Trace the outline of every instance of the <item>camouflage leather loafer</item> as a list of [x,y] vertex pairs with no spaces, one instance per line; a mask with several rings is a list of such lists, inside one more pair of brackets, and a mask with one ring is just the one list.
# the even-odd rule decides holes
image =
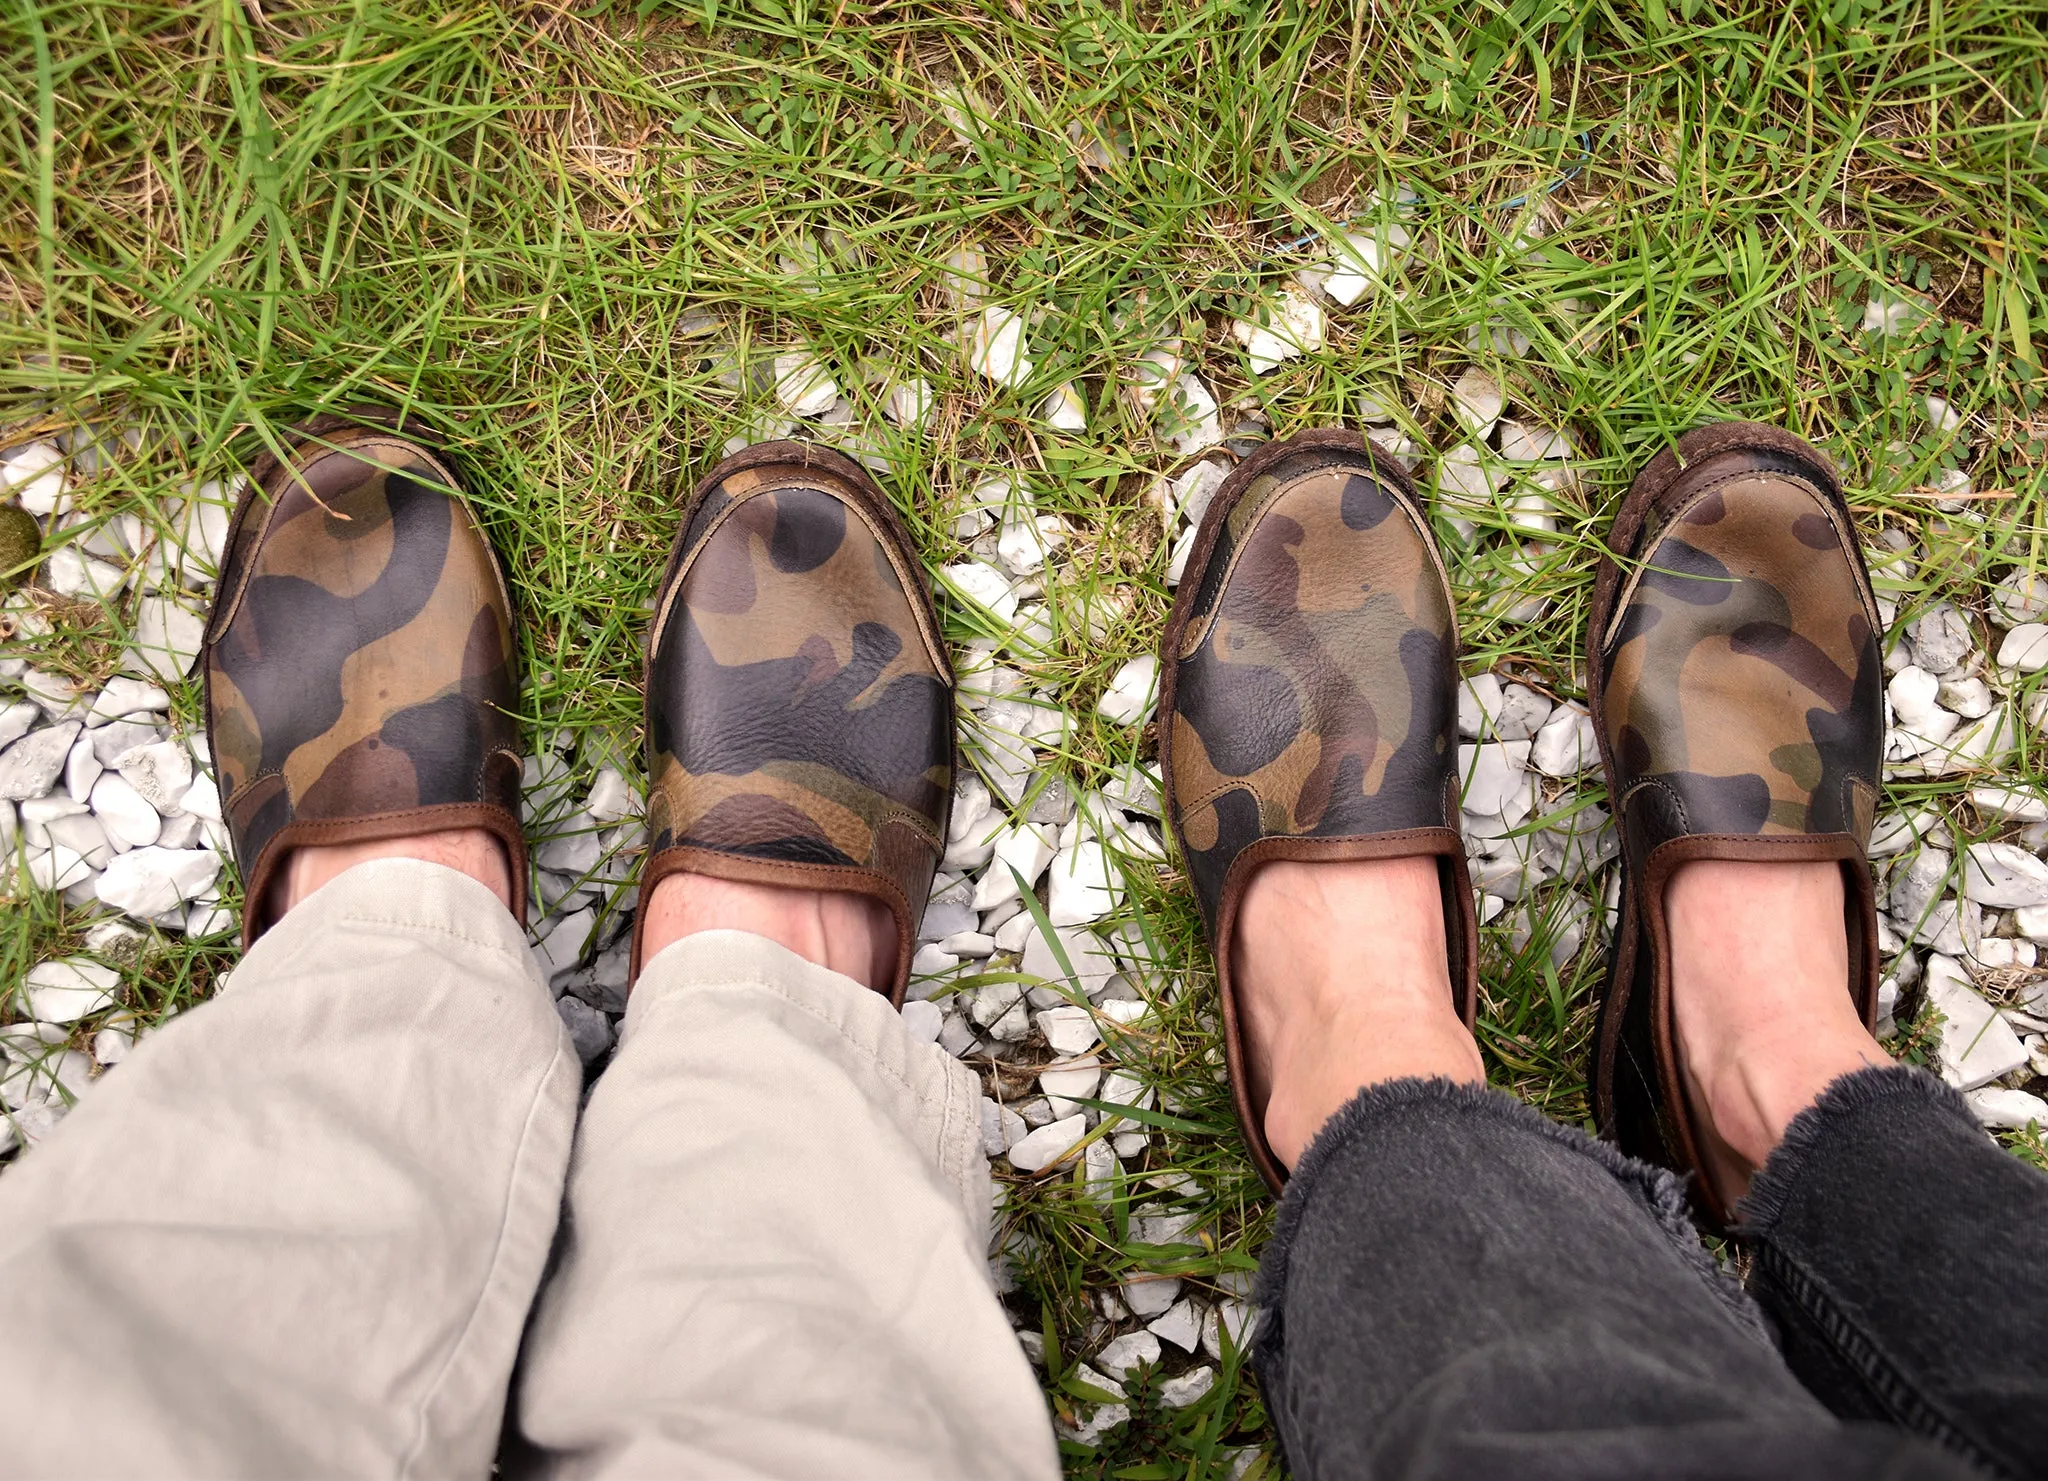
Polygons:
[[225,564],[202,647],[208,730],[225,817],[245,885],[244,942],[252,942],[269,925],[264,904],[279,865],[293,847],[360,842],[440,829],[477,826],[494,834],[506,850],[517,914],[523,919],[527,856],[520,823],[521,762],[512,712],[517,703],[511,603],[495,556],[467,509],[453,472],[436,456],[395,432],[330,419],[307,428],[287,458],[260,460],[232,521]]
[[1691,432],[1642,470],[1620,509],[1598,576],[1587,636],[1590,700],[1624,848],[1621,917],[1602,994],[1592,1080],[1597,1122],[1626,1152],[1700,1174],[1694,1192],[1708,1218],[1725,1223],[1730,1202],[1711,1174],[1717,1158],[1688,1101],[1673,1021],[1664,904],[1666,886],[1679,865],[1700,859],[1840,862],[1846,884],[1851,994],[1867,1025],[1874,1021],[1877,981],[1876,910],[1865,850],[1881,782],[1883,676],[1874,597],[1837,478],[1823,455],[1788,432],[1733,422]]
[[1236,911],[1251,874],[1265,862],[1436,856],[1441,871],[1451,984],[1461,1016],[1470,1024],[1476,1003],[1476,924],[1460,835],[1456,732],[1456,638],[1449,585],[1414,487],[1400,468],[1353,433],[1318,430],[1263,448],[1238,467],[1218,490],[1204,517],[1162,646],[1160,756],[1168,811],[1207,925],[1220,983],[1226,1053],[1241,1126],[1259,1171],[1277,1192],[1286,1178],[1263,1133],[1263,1104],[1254,1104],[1231,976],[1231,940]]
[[[946,836],[953,771],[953,678],[920,561],[898,516],[858,463],[807,444],[785,441],[749,447],[713,468],[690,501],[660,589],[648,644],[645,702],[649,753],[648,851],[642,877],[643,903],[662,878],[683,871],[754,883],[867,894],[887,904],[898,926],[898,960],[891,1000],[902,1002],[918,925]],[[641,968],[644,908],[638,913],[631,971]]]

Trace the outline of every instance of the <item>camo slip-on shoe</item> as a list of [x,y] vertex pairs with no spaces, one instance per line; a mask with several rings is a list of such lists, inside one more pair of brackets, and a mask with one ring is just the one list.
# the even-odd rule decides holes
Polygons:
[[1460,834],[1456,731],[1457,646],[1449,583],[1414,487],[1399,467],[1352,432],[1314,431],[1262,448],[1233,471],[1217,491],[1200,528],[1162,645],[1160,757],[1168,811],[1207,926],[1219,980],[1226,1054],[1240,1124],[1256,1165],[1276,1193],[1287,1176],[1263,1135],[1263,1109],[1249,1080],[1230,963],[1234,919],[1245,888],[1256,868],[1272,860],[1354,860],[1434,855],[1441,873],[1450,979],[1459,1014],[1469,1026],[1476,1006],[1476,923]]
[[1602,993],[1592,1079],[1597,1122],[1627,1152],[1690,1173],[1703,1214],[1721,1224],[1729,1217],[1728,1155],[1688,1104],[1671,999],[1664,893],[1676,868],[1698,859],[1839,862],[1845,879],[1851,994],[1867,1026],[1874,1021],[1877,983],[1876,910],[1865,850],[1881,782],[1883,682],[1879,616],[1839,481],[1823,455],[1790,433],[1756,424],[1730,423],[1695,430],[1647,464],[1622,503],[1598,574],[1587,639],[1590,698],[1607,780],[1624,839],[1621,916]]
[[[902,1002],[918,925],[946,836],[954,763],[953,677],[919,558],[899,517],[862,468],[845,456],[801,442],[779,441],[747,448],[712,469],[691,499],[660,588],[648,641],[645,705],[649,753],[648,850],[642,876],[642,901],[668,874],[693,873],[746,882],[865,894],[886,903],[898,927],[898,961],[890,997]],[[631,970],[636,978],[642,963],[643,908],[637,915]]]
[[228,829],[245,884],[244,943],[267,929],[266,898],[283,858],[296,846],[351,843],[459,827],[485,828],[505,847],[517,917],[525,918],[526,851],[520,821],[521,767],[513,712],[517,701],[511,602],[495,554],[472,518],[450,467],[414,441],[383,428],[326,419],[303,430],[288,457],[260,460],[231,522],[224,568],[202,646],[208,729]]

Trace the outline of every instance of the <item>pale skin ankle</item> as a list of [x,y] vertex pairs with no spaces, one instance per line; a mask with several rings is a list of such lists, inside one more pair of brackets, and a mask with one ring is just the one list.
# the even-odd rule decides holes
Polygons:
[[502,844],[488,831],[475,828],[458,828],[357,843],[297,847],[290,852],[274,876],[268,894],[268,919],[273,923],[303,899],[354,865],[381,858],[409,858],[442,865],[464,873],[492,891],[509,912],[512,896],[510,867]]
[[1753,1169],[1762,1165],[1793,1119],[1842,1074],[1892,1061],[1864,1026],[1848,990],[1848,952],[1842,871],[1836,863],[1766,863],[1707,860],[1684,865],[1673,875],[1664,898],[1670,940],[1674,1026],[1694,1106],[1731,1151]]
[[893,914],[880,900],[857,893],[800,889],[740,882],[693,874],[672,874],[660,880],[641,908],[646,912],[642,941],[643,964],[676,940],[702,931],[732,929],[765,936],[812,962],[881,991],[894,985],[899,942]]
[[1253,1105],[1264,1099],[1263,1130],[1276,1157],[1291,1170],[1323,1124],[1365,1087],[1401,1077],[1439,1077],[1459,1082],[1482,1083],[1485,1074],[1476,1044],[1458,1016],[1449,977],[1441,888],[1436,860],[1427,857],[1386,860],[1266,864],[1250,881],[1236,916],[1231,964]]

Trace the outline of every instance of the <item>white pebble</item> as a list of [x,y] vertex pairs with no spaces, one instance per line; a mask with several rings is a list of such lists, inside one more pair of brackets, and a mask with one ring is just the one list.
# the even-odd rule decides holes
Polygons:
[[2048,1129],[2048,1101],[2022,1090],[1988,1085],[1967,1093],[1965,1098],[1980,1124],[1989,1128],[2024,1129],[2029,1124]]
[[839,390],[829,370],[818,357],[807,351],[798,350],[778,354],[773,361],[774,393],[779,404],[792,416],[811,417],[824,413],[838,400]]
[[42,1023],[69,1024],[112,1005],[121,978],[117,971],[97,963],[73,958],[48,961],[31,968],[23,980],[30,1017]]
[[112,843],[121,851],[156,844],[163,829],[163,816],[118,773],[108,772],[98,778],[90,794],[90,804]]
[[220,856],[207,849],[173,850],[151,846],[136,848],[113,859],[96,882],[96,897],[111,907],[142,919],[155,918],[194,898],[216,881],[221,865]]
[[1083,431],[1086,426],[1086,405],[1077,382],[1067,382],[1058,387],[1047,399],[1041,413],[1050,426],[1061,431]]
[[1977,905],[2001,909],[2048,904],[2048,864],[2032,853],[2016,845],[1999,843],[1974,843],[1966,848],[1963,872],[1963,894]]
[[1894,714],[1900,724],[1911,727],[1925,720],[1934,710],[1940,682],[1934,675],[1916,665],[1909,665],[1892,677],[1886,689]]
[[2012,628],[2001,641],[1995,661],[2001,669],[2026,673],[2038,672],[2048,665],[2048,626],[2041,623],[2026,623]]
[[1064,1119],[1054,1121],[1031,1132],[1008,1149],[1012,1165],[1024,1173],[1037,1173],[1067,1157],[1087,1134],[1085,1114],[1076,1114]]
[[1098,712],[1114,723],[1125,725],[1143,723],[1149,719],[1158,698],[1159,662],[1156,655],[1147,653],[1128,661],[1121,666],[1097,703]]
[[1027,353],[1024,319],[1011,309],[998,305],[991,305],[983,310],[974,322],[969,345],[969,363],[974,371],[1005,387],[1017,387],[1031,376],[1034,366]]
[[1585,707],[1574,704],[1559,705],[1536,733],[1531,745],[1530,760],[1535,769],[1547,776],[1562,778],[1574,776],[1598,762],[1598,744],[1595,724]]
[[901,1015],[906,1032],[915,1043],[936,1043],[944,1021],[944,1011],[928,1000],[913,999],[904,1004]]

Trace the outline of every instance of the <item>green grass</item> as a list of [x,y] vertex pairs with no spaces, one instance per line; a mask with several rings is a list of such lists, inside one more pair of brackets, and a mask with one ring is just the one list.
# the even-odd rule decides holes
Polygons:
[[[748,4],[606,8],[19,0],[0,42],[0,420],[8,444],[92,415],[139,419],[161,440],[86,495],[95,518],[143,508],[181,481],[230,473],[308,412],[371,400],[408,409],[452,444],[508,564],[528,641],[527,718],[536,729],[633,746],[642,611],[690,479],[771,418],[759,357],[806,344],[871,408],[887,376],[921,374],[942,398],[929,434],[873,433],[897,463],[887,483],[936,564],[958,557],[949,516],[982,477],[1015,470],[1078,531],[1051,586],[1059,628],[1032,674],[1080,716],[1063,753],[1083,781],[1151,751],[1153,739],[1097,720],[1092,703],[1120,662],[1155,645],[1168,602],[1160,526],[1144,490],[1176,457],[1113,393],[1139,350],[1178,333],[1225,405],[1250,398],[1278,431],[1352,422],[1364,392],[1401,407],[1406,434],[1439,450],[1456,441],[1442,393],[1467,363],[1496,371],[1527,419],[1571,429],[1582,478],[1531,570],[1510,568],[1501,538],[1454,556],[1467,664],[1581,696],[1580,633],[1604,522],[1632,471],[1685,427],[1737,415],[1789,425],[1840,460],[1867,533],[1904,531],[1915,554],[1881,583],[1905,622],[1942,596],[1973,612],[2007,565],[2041,566],[2048,336],[2048,20],[2034,3],[1562,3],[1011,5]],[[1006,1218],[1033,1242],[1018,1297],[1070,1364],[1089,1353],[1090,1295],[1130,1267],[1179,1270],[1199,1285],[1249,1268],[1271,1213],[1230,1132],[1166,1131],[1149,1170],[1189,1173],[1202,1240],[1170,1259],[1128,1244],[1129,1186],[1102,1209],[1059,1178],[1012,1186]],[[1406,187],[1417,244],[1390,292],[1333,315],[1326,350],[1252,378],[1226,323],[1307,259],[1293,244]],[[1591,949],[1554,974],[1540,938],[1518,956],[1489,928],[1481,1038],[1494,1078],[1565,1121],[1582,1122]],[[1137,866],[1131,900],[1183,994],[1134,1045],[1186,1124],[1227,1129],[1205,949],[1180,877]],[[1144,1414],[1075,1472],[1132,1477],[1224,1474],[1235,1449],[1266,1437],[1254,1387],[1231,1366],[1209,1400],[1177,1415]],[[942,263],[970,240],[987,251],[992,298],[1033,315],[1031,384],[999,392],[963,365]],[[154,1015],[196,1000],[231,955],[217,942],[167,947],[136,997]],[[110,663],[121,615],[68,610],[40,661],[88,674]],[[1943,515],[1919,491],[1967,455],[1924,416],[1929,391],[1966,415],[1979,500]],[[48,906],[7,911],[0,972],[8,980],[79,930]],[[1056,434],[1038,416],[1047,392],[1077,377],[1091,406],[1086,433]],[[1903,335],[1860,332],[1870,293],[1906,293],[1924,312]],[[1894,788],[1982,835],[1953,778]],[[1084,161],[1072,123],[1130,151]],[[970,143],[943,116],[970,94]],[[1496,328],[1527,337],[1526,355],[1492,349]],[[2017,768],[2042,780],[2033,729]]]

